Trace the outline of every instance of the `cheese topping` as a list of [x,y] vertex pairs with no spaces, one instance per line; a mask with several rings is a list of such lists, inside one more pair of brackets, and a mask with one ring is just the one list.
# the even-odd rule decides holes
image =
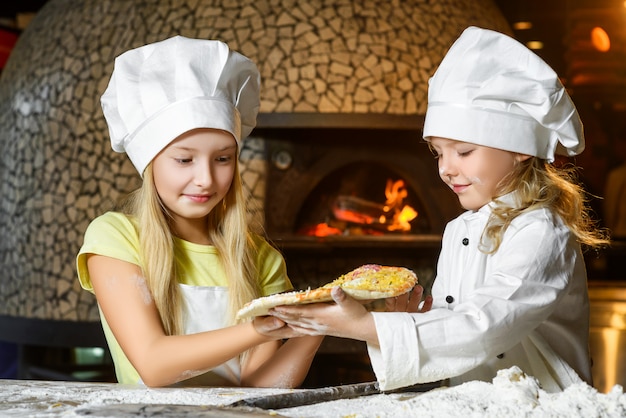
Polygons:
[[341,276],[332,282],[323,286],[323,288],[331,288],[335,286],[339,286],[353,289],[368,290],[386,290],[389,288],[412,288],[417,282],[417,277],[412,271],[401,267],[386,267],[373,264],[369,264],[360,267],[352,271]]

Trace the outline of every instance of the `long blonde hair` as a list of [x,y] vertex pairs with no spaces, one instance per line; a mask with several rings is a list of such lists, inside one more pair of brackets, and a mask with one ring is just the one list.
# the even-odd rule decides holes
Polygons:
[[[142,186],[130,194],[119,209],[135,218],[138,226],[141,266],[147,284],[159,313],[166,335],[178,335],[183,334],[182,297],[178,284],[174,251],[174,239],[170,226],[170,217],[158,194],[153,180],[152,163],[144,170]],[[234,313],[247,302],[260,295],[260,290],[256,260],[257,247],[248,228],[247,215],[238,163],[236,163],[232,184],[222,203],[217,205],[208,216],[207,226],[210,240],[216,248],[227,278],[229,287],[229,313],[230,323],[234,323]]]
[[[536,157],[532,157],[517,164],[516,168],[503,180],[499,190],[500,196],[515,191],[516,201],[516,206],[509,205],[496,198],[491,217],[483,233],[482,250],[487,253],[495,253],[499,247],[504,233],[514,219],[521,214],[540,208],[548,208],[556,213],[570,229],[582,245],[592,248],[598,248],[609,244],[606,231],[598,228],[596,221],[592,219],[588,202],[587,193],[577,180],[576,166],[570,165],[558,168],[544,160]],[[486,240],[490,245],[485,245]]]

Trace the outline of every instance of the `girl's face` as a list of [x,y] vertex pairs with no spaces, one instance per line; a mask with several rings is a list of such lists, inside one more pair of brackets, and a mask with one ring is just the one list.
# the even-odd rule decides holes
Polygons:
[[206,217],[228,192],[232,183],[237,161],[237,143],[230,133],[214,129],[194,129],[183,134],[173,141],[154,158],[152,164],[154,183],[159,196],[173,218],[175,233],[183,239],[195,228],[201,228],[205,223]]
[[431,137],[429,143],[438,160],[439,174],[443,181],[456,193],[463,208],[476,211],[499,195],[498,188],[503,180],[514,168],[517,163],[531,157],[530,156],[454,140],[437,137]]

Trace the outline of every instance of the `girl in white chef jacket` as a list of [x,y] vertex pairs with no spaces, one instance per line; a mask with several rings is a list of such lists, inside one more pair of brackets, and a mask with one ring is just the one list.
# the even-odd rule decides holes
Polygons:
[[602,232],[595,230],[587,215],[583,190],[571,180],[570,173],[552,165],[555,153],[574,156],[584,149],[583,129],[575,107],[552,69],[524,46],[508,36],[471,26],[456,40],[430,81],[424,137],[437,158],[441,179],[456,193],[466,212],[448,224],[443,235],[442,249],[432,290],[433,308],[416,310],[416,301],[402,297],[392,309],[399,312],[370,312],[337,288],[332,291],[337,304],[300,307],[277,307],[272,313],[291,325],[294,331],[314,335],[324,334],[366,340],[373,368],[383,390],[415,384],[449,379],[451,385],[471,380],[491,380],[498,370],[515,366],[536,377],[547,391],[557,391],[573,383],[591,379],[588,345],[589,318],[585,268],[580,245],[597,246],[607,243]]
[[119,382],[163,386],[177,383],[195,385],[297,386],[303,381],[322,337],[294,338],[281,344],[283,322],[271,317],[257,318],[253,322],[235,323],[234,312],[253,298],[292,289],[282,256],[260,237],[249,232],[238,163],[241,142],[255,126],[259,103],[259,73],[254,63],[217,41],[190,39],[179,36],[128,51],[117,58],[110,82],[101,100],[114,151],[126,153],[143,179],[143,184],[130,198],[121,212],[109,212],[95,219],[89,226],[77,260],[80,284],[96,296],[106,337],[112,354]]

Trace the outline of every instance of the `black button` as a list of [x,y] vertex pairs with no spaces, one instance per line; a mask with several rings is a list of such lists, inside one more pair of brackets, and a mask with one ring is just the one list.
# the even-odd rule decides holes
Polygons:
[[502,353],[498,355],[497,354],[497,358],[500,359],[504,358],[504,353]]
[[469,239],[467,238],[463,238],[462,243],[463,245],[467,246],[469,243]]
[[450,295],[447,295],[445,299],[447,303],[452,303],[454,302],[454,298]]

